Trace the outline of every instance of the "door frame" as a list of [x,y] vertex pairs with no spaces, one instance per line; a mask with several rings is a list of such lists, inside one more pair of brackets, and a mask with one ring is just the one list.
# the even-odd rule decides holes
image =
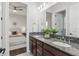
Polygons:
[[[53,14],[54,20],[55,18],[56,13],[63,11],[66,11],[66,13],[64,21],[64,24],[65,36],[66,34],[67,29],[66,31],[66,25],[65,21],[66,21],[68,16],[67,15],[67,8],[63,8],[58,10],[57,10],[53,12],[54,16]],[[56,24],[56,21],[55,22]]]
[[2,20],[3,18],[2,23],[2,27],[3,31],[2,32],[3,39],[2,42],[3,40],[2,45],[4,49],[5,47],[5,52],[4,56],[9,56],[9,35],[8,31],[9,19],[9,2],[2,2]]
[[1,14],[2,10],[2,3],[0,1],[0,48],[2,48],[2,37],[1,39],[2,35],[2,22],[1,17],[2,19],[2,12]]
[[[6,49],[5,52],[4,56],[10,56],[9,49],[10,49],[9,44],[9,32],[8,34],[9,27],[8,29],[9,23],[9,2],[2,2],[2,11],[3,9],[2,13],[3,23],[3,47]],[[27,53],[30,52],[29,47],[29,24],[30,20],[29,22],[28,18],[26,18],[26,30],[27,28],[26,32],[27,36],[26,34],[26,43],[27,41],[26,45],[27,49],[26,48]],[[29,5],[23,2],[22,3],[26,4],[26,17],[28,15],[27,10],[28,12],[27,7],[30,8],[27,6]]]
[[[3,30],[4,28],[3,33],[3,48],[4,46],[6,50],[5,53],[6,56],[10,56],[10,51],[9,53],[10,48],[9,43],[9,31],[8,33],[9,27],[8,29],[9,23],[9,2],[4,2],[2,3],[3,7],[2,5],[3,9],[3,14],[2,12],[3,16],[2,14],[3,20]],[[29,43],[28,40],[29,42],[29,31],[27,29],[26,34],[27,34],[26,37],[26,43],[27,41],[26,46],[26,48],[27,46],[26,51],[29,52],[29,45],[28,47]],[[27,4],[26,4],[26,29],[30,26],[28,25],[27,24],[28,24],[27,15]],[[24,4],[25,4],[25,3],[21,2]]]

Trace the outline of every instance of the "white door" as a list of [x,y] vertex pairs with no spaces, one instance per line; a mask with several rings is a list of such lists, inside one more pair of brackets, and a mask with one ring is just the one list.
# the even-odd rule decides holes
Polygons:
[[3,41],[4,43],[3,38],[3,34],[2,36],[3,30],[3,26],[2,15],[3,11],[2,10],[2,2],[0,2],[0,56],[4,55],[5,49],[3,47]]
[[[2,45],[2,38],[1,40],[2,32],[2,23],[1,19],[2,15],[2,6],[0,1],[0,49],[1,52]],[[3,54],[0,52],[0,56]]]
[[[1,18],[0,21],[0,49],[2,47],[1,38]],[[0,19],[1,17],[1,1],[0,3]]]

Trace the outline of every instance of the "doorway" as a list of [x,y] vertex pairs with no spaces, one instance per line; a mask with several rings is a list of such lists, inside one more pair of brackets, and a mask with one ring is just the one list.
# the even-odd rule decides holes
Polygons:
[[26,43],[27,43],[26,40],[27,42],[26,36],[27,38],[26,33],[26,29],[27,31],[26,26],[27,21],[26,18],[27,18],[26,14],[27,10],[26,12],[27,8],[26,4],[24,4],[20,2],[10,2],[9,5],[9,27],[8,25],[9,29],[9,32],[8,30],[9,34],[9,50],[10,56],[14,56],[24,53],[26,53],[26,48],[27,50]]
[[48,12],[46,12],[46,20],[48,27],[52,27],[52,13]]

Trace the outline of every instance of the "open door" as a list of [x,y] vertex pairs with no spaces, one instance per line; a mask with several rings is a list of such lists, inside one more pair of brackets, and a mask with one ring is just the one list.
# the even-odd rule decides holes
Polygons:
[[[0,48],[2,48],[1,36],[1,19],[0,22]],[[1,17],[1,2],[0,4],[0,19]]]
[[5,49],[3,47],[3,43],[2,45],[3,40],[1,39],[3,39],[2,34],[2,2],[0,2],[0,56],[4,55]]

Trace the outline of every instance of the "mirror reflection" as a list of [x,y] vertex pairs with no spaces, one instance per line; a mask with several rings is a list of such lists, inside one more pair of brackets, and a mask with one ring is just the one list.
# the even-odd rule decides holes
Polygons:
[[48,22],[48,26],[51,27],[55,27],[59,30],[57,34],[59,35],[70,36],[75,37],[79,37],[78,33],[79,35],[79,3],[76,2],[72,3],[68,2],[70,3],[64,2],[65,3],[58,2],[58,3],[46,10],[46,21]]

